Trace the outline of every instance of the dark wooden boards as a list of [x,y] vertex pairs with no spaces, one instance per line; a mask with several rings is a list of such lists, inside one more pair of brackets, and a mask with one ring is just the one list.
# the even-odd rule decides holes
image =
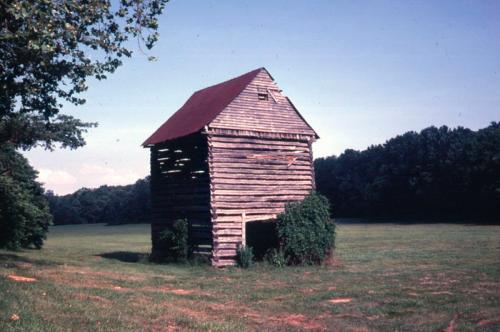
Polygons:
[[160,233],[171,225],[175,220],[186,219],[189,224],[189,237],[192,250],[194,254],[211,255],[212,247],[212,227],[210,209],[210,197],[207,158],[207,146],[206,137],[199,133],[154,146],[151,150],[151,178],[152,218],[153,222],[152,229],[153,255],[161,257],[163,250]]

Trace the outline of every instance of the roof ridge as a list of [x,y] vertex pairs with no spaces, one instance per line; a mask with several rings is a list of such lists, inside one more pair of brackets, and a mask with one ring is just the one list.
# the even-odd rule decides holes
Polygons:
[[152,145],[184,136],[197,132],[217,117],[253,80],[262,70],[268,71],[263,67],[259,68],[246,73],[223,82],[204,88],[193,93],[180,109],[179,109],[142,144],[144,146]]
[[[264,67],[259,67],[261,68],[258,68],[243,74],[236,77],[231,78],[225,81],[214,84],[201,89],[197,90],[192,94],[211,88],[229,83],[232,81],[239,79],[254,72],[256,72],[256,74],[262,70],[264,70],[263,69],[267,71]],[[250,82],[247,84],[248,85]]]

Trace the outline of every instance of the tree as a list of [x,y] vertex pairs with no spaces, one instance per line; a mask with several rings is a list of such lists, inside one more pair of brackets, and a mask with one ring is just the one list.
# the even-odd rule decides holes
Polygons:
[[108,0],[89,0],[75,1],[53,0],[6,0],[0,2],[0,148],[3,160],[11,160],[6,164],[21,166],[27,174],[16,176],[5,164],[1,169],[0,193],[2,238],[5,246],[4,234],[19,234],[13,237],[21,239],[8,247],[42,246],[43,237],[29,235],[46,232],[49,218],[45,213],[45,203],[39,192],[44,190],[35,181],[35,173],[15,150],[20,149],[27,150],[37,146],[52,150],[58,143],[64,148],[77,148],[86,144],[82,134],[97,124],[84,122],[67,114],[60,114],[63,101],[78,105],[86,102],[79,94],[87,90],[87,80],[92,77],[98,80],[106,79],[107,75],[114,72],[122,63],[122,58],[132,56],[131,40],[136,38],[140,51],[144,47],[150,50],[158,39],[158,18],[169,0],[123,0],[113,3]]
[[47,231],[53,217],[50,214],[48,205],[43,196],[43,190],[39,183],[36,182],[36,172],[29,164],[27,160],[10,146],[4,144],[0,149],[0,248],[17,249],[21,247],[30,247],[41,248]]
[[315,164],[317,190],[329,198],[334,207],[337,216],[362,217],[384,217],[453,218],[498,221],[500,216],[500,123],[494,121],[489,127],[475,131],[460,127],[452,129],[445,126],[424,128],[420,133],[408,132],[391,139],[382,145],[372,146],[363,151],[346,150],[341,156],[316,159]]
[[158,18],[168,0],[122,0],[115,6],[107,0],[68,1],[58,0],[43,0],[37,1],[25,0],[7,1],[0,2],[1,33],[0,41],[0,145],[10,141],[16,148],[28,149],[37,145],[41,145],[48,149],[53,149],[55,143],[61,143],[63,147],[77,148],[85,144],[82,134],[95,124],[83,122],[68,115],[59,114],[63,100],[79,106],[86,101],[77,95],[87,89],[87,79],[92,76],[99,80],[104,79],[108,73],[113,73],[122,63],[121,58],[131,56],[132,52],[127,42],[132,38],[137,38],[139,44],[151,49],[158,39]]

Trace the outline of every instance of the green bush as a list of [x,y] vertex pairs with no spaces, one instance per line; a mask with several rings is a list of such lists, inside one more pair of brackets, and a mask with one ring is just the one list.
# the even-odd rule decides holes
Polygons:
[[37,172],[31,167],[26,159],[9,144],[0,145],[0,248],[12,249],[27,248],[33,248],[40,249],[45,239],[48,228],[51,223],[52,219],[47,202],[43,195],[43,188],[36,180],[37,176]]
[[237,260],[238,266],[239,266],[243,268],[248,268],[252,265],[253,261],[253,251],[252,247],[250,247],[243,245],[238,245],[237,250]]
[[277,228],[280,245],[287,263],[292,264],[320,264],[328,255],[334,246],[335,240],[335,224],[330,218],[330,210],[328,201],[324,196],[314,193],[310,193],[302,202],[292,202],[287,204],[284,212],[278,216]]
[[179,219],[174,222],[171,227],[166,229],[160,233],[160,240],[163,242],[165,250],[165,258],[177,261],[183,262],[187,260],[189,251],[188,238],[188,224],[187,220],[183,219]]
[[287,261],[283,251],[275,248],[272,248],[266,253],[265,258],[268,263],[274,266],[279,267],[283,267],[287,265]]

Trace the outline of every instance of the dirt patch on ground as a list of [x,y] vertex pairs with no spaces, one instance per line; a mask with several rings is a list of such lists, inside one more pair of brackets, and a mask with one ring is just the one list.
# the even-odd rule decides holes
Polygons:
[[160,287],[147,287],[139,288],[138,291],[168,293],[168,294],[183,295],[190,295],[207,296],[211,295],[207,292],[201,291],[202,290],[176,288],[168,286],[162,286]]
[[33,282],[37,281],[37,279],[29,277],[20,276],[16,275],[8,275],[7,278],[14,281],[19,282]]
[[333,298],[327,301],[330,303],[333,304],[342,304],[352,302],[353,299],[351,298]]
[[146,280],[145,276],[134,274],[130,274],[118,273],[110,271],[96,271],[88,267],[68,266],[63,267],[63,272],[68,273],[73,273],[87,276],[96,277],[102,277],[116,280],[125,281],[135,281],[140,282]]
[[485,310],[478,313],[474,314],[470,317],[471,319],[472,320],[476,322],[476,326],[479,327],[488,327],[492,325],[500,324],[500,309],[493,309],[489,310]]
[[433,295],[453,295],[453,293],[449,291],[435,291],[430,293]]
[[267,320],[274,323],[283,324],[303,330],[326,331],[326,326],[319,323],[317,319],[307,317],[301,314],[284,314],[282,315],[269,317]]
[[317,289],[311,288],[303,288],[299,290],[300,293],[305,295],[310,294],[312,294],[318,291]]
[[455,314],[451,321],[450,321],[448,325],[443,331],[444,332],[454,332],[456,327],[456,323],[459,317],[459,315],[457,314]]
[[[224,303],[218,303],[198,302],[181,300],[179,301],[164,303],[168,307],[174,307],[171,309],[165,309],[178,312],[191,318],[203,322],[220,320],[223,317],[243,318],[248,319],[248,327],[257,325],[268,328],[272,326],[279,327],[287,326],[301,330],[316,331],[323,331],[327,330],[326,326],[321,321],[327,318],[331,318],[330,314],[321,315],[314,317],[309,317],[301,314],[289,313],[272,314],[255,310],[242,303],[235,301],[231,301]],[[199,310],[194,308],[205,308]]]
[[289,313],[283,313],[275,315],[271,315],[267,312],[263,312],[257,311],[249,307],[242,303],[232,301],[224,304],[211,304],[209,307],[215,314],[218,313],[222,314],[230,312],[236,316],[240,317],[244,317],[257,324],[264,326],[275,326],[279,327],[284,325],[296,328],[301,330],[324,331],[326,330],[326,326],[321,323],[323,319],[331,317],[329,314],[320,315],[313,317],[309,317],[301,314]]
[[130,275],[104,271],[94,271],[90,268],[71,266],[63,266],[56,268],[50,268],[39,270],[36,274],[41,278],[47,279],[55,284],[70,286],[76,288],[107,289],[119,291],[128,291],[132,289],[124,287],[118,284],[122,282],[129,282],[145,280],[146,278]]

